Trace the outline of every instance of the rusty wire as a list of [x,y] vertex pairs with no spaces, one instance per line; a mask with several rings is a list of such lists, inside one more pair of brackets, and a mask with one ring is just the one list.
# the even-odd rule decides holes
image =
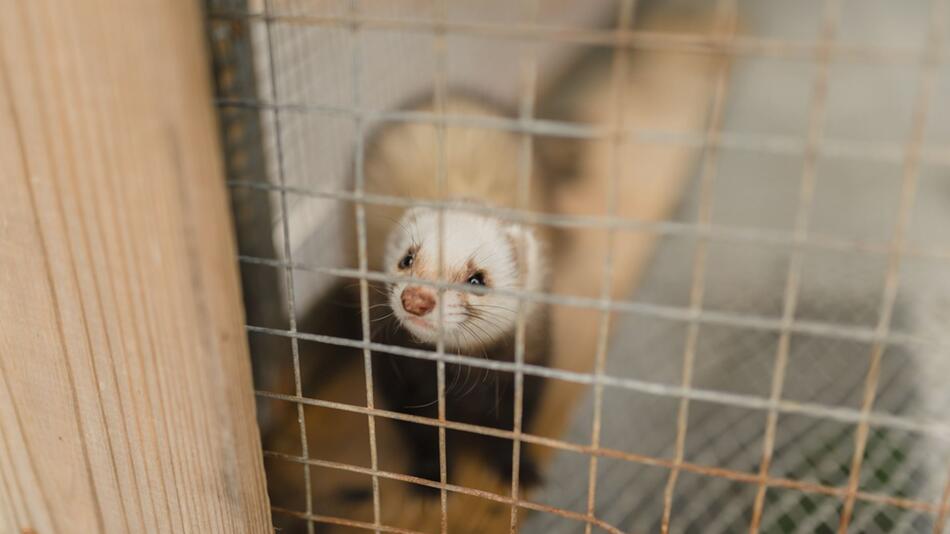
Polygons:
[[[731,65],[728,57],[723,55],[717,68],[711,111],[706,130],[704,150],[699,181],[699,203],[697,209],[697,227],[708,228],[712,223],[712,195],[720,151],[717,141],[723,129],[726,98],[730,84]],[[684,390],[692,387],[692,377],[700,324],[695,318],[702,312],[706,289],[706,267],[708,255],[708,238],[699,238],[693,257],[689,309],[691,318],[688,322],[683,358],[681,386]],[[689,397],[682,397],[678,407],[674,459],[674,465],[670,472],[664,491],[661,533],[668,534],[672,515],[674,491],[684,456],[689,412]],[[738,3],[734,0],[717,0],[717,32],[725,36],[721,46],[725,49],[734,41],[738,14]]]
[[[899,278],[903,258],[902,249],[916,200],[921,153],[931,102],[936,91],[937,70],[945,32],[946,0],[932,0],[924,65],[921,69],[913,115],[913,122],[907,144],[902,172],[899,209],[888,256],[888,265],[882,294],[879,318],[876,330],[884,335],[890,330],[899,286]],[[870,425],[863,416],[857,428],[846,496],[839,524],[839,534],[846,534],[852,517],[864,459]],[[876,399],[881,366],[886,344],[876,341],[872,346],[861,411],[862,415],[870,413]]]
[[[731,469],[704,465],[607,448],[576,444],[522,432],[520,439],[525,442],[560,450],[621,460],[638,464],[671,469],[677,467],[682,470],[701,475],[754,485],[762,483],[769,487],[789,489],[845,499],[852,495],[848,487],[837,487],[779,477],[766,477],[762,479],[758,474]],[[259,397],[397,420],[508,439],[515,437],[513,432],[494,428],[449,421],[442,422],[437,419],[379,409],[374,409],[337,402],[262,391],[257,391]],[[555,507],[523,500],[516,500],[486,491],[447,484],[447,489],[452,492],[489,499],[585,522],[590,522],[605,529],[620,532],[598,519]],[[853,493],[856,500],[936,515],[949,513],[950,503],[935,503],[858,490]],[[266,455],[300,463],[367,474],[375,474],[381,477],[439,488],[441,483],[416,477],[365,468],[343,463],[303,458],[267,450]]]
[[[356,26],[373,30],[398,30],[406,32],[446,33],[518,40],[524,40],[607,47],[616,46],[636,49],[719,54],[724,52],[733,57],[751,56],[811,61],[820,47],[813,42],[739,35],[732,39],[722,35],[680,34],[628,29],[618,39],[614,31],[531,24],[501,24],[464,21],[430,20],[419,18],[396,18],[310,15],[304,14],[250,12],[218,9],[208,15],[213,19],[257,20],[308,26],[343,27]],[[845,61],[892,64],[920,63],[924,61],[922,51],[917,47],[900,47],[869,44],[841,44],[831,46],[832,55],[837,59]]]
[[[795,230],[796,242],[793,246],[787,274],[783,299],[782,328],[777,347],[769,399],[778,401],[781,397],[788,363],[791,339],[791,328],[797,307],[804,256],[800,243],[807,239],[817,176],[818,147],[821,143],[830,72],[831,48],[837,33],[840,20],[840,0],[825,0],[821,43],[822,47],[816,55],[819,71],[815,78],[809,113],[809,121],[804,159],[801,176],[798,204],[795,220]],[[769,408],[766,424],[759,474],[762,480],[757,489],[749,529],[750,534],[756,534],[759,530],[763,513],[767,486],[764,481],[768,476],[775,448],[775,442],[778,425],[778,411]]]

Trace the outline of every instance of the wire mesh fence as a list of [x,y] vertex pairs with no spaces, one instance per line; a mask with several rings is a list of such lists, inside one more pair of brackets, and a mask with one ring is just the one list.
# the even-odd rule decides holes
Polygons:
[[[468,505],[451,500],[457,494],[505,506],[505,529],[529,532],[950,532],[950,461],[948,406],[950,211],[950,118],[946,28],[950,14],[943,0],[896,5],[879,2],[828,0],[798,3],[718,1],[703,31],[680,32],[640,26],[637,2],[450,2],[256,2],[208,0],[208,25],[217,68],[217,93],[236,220],[261,423],[277,525],[312,532],[331,527],[384,532],[451,531],[449,514]],[[373,339],[370,306],[372,287],[400,279],[370,268],[365,219],[377,205],[461,210],[565,232],[601,229],[613,240],[632,233],[658,238],[655,255],[635,294],[613,296],[611,247],[591,276],[602,280],[593,294],[494,290],[524,302],[588,310],[599,317],[596,348],[583,370],[525,362],[523,348],[510,362],[469,354],[386,345]],[[656,220],[618,214],[620,168],[609,170],[600,208],[583,214],[426,200],[365,191],[366,140],[382,125],[418,123],[444,129],[464,126],[515,133],[523,153],[519,180],[525,197],[535,149],[549,139],[604,144],[614,161],[623,143],[684,148],[696,155],[694,176],[674,215]],[[611,56],[611,105],[623,107],[625,69],[646,51],[726,59],[716,64],[702,128],[685,130],[624,123],[623,113],[606,122],[585,122],[544,115],[543,90],[578,50],[603,49]],[[518,400],[525,375],[589,388],[565,433],[521,428],[519,402],[511,430],[454,422],[445,413],[446,368],[452,366],[512,373]],[[496,436],[552,452],[541,488],[525,493],[516,474],[508,487],[470,487],[447,476],[446,430]],[[384,405],[374,387],[373,352],[437,362],[438,417],[419,417]],[[405,474],[388,427],[392,420],[439,428],[439,481]],[[438,105],[465,84],[512,104],[510,113],[497,117],[449,114]],[[394,519],[386,506],[413,507],[399,485],[426,486],[440,493],[427,512],[435,523]],[[356,317],[354,324],[329,326],[306,309],[333,296],[341,283],[359,292],[355,308],[320,313]],[[432,111],[404,110],[397,104],[421,89],[434,92]],[[439,291],[460,289],[455,283],[414,280]],[[343,379],[342,362],[359,361],[359,373]],[[345,455],[325,444],[342,438]]]

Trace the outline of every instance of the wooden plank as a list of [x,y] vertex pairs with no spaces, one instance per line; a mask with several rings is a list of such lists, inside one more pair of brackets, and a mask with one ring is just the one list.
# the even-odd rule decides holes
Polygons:
[[99,0],[82,2],[34,1],[8,3],[0,20],[0,359],[0,529],[45,532],[265,532],[271,530],[254,406],[232,232],[229,219],[198,3],[181,0]]

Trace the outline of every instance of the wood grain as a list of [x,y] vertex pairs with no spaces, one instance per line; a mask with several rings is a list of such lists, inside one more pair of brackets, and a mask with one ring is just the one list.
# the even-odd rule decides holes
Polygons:
[[4,532],[266,532],[271,529],[254,409],[240,293],[209,83],[200,9],[197,2],[167,0],[58,2],[53,0],[5,3],[0,21],[0,373],[0,529]]

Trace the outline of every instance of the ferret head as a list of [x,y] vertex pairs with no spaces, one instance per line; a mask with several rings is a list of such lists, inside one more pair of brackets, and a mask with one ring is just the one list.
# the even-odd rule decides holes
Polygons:
[[[446,210],[443,214],[442,281],[485,290],[476,292],[454,288],[445,289],[440,311],[438,288],[409,280],[390,283],[387,291],[389,303],[396,318],[418,341],[435,344],[439,336],[440,312],[445,346],[449,350],[476,351],[514,333],[517,324],[518,306],[517,297],[494,293],[490,289],[523,290],[540,290],[542,274],[539,245],[532,232],[519,225],[506,223],[490,217]],[[439,260],[440,256],[438,211],[431,209],[417,208],[407,212],[388,237],[384,262],[389,274],[436,282],[440,280]],[[526,317],[534,310],[531,302],[524,302]]]

